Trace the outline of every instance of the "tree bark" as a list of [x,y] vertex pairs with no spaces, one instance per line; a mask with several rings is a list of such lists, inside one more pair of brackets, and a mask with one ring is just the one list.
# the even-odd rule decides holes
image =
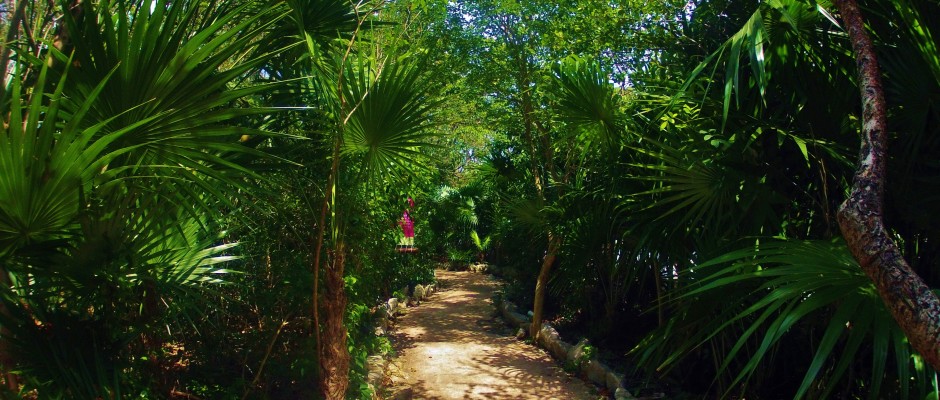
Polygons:
[[345,398],[345,394],[348,387],[348,377],[350,362],[350,358],[347,346],[347,331],[344,325],[344,315],[347,302],[344,285],[345,250],[343,243],[339,242],[335,246],[332,265],[326,269],[324,291],[322,302],[323,311],[322,322],[323,331],[321,336],[323,340],[319,362],[321,367],[319,376],[321,393],[326,400],[341,400]]
[[858,166],[850,195],[840,207],[838,217],[841,230],[852,253],[866,274],[874,283],[885,304],[908,338],[913,348],[936,370],[940,370],[940,301],[925,283],[908,265],[883,222],[883,202],[885,181],[887,133],[886,107],[877,60],[872,42],[864,28],[864,23],[855,0],[835,0],[849,36],[856,57],[863,110],[863,126]]
[[544,257],[536,283],[535,296],[533,303],[533,315],[530,327],[530,336],[535,342],[539,339],[544,310],[545,293],[553,264],[555,262],[560,245],[560,240],[549,232],[548,241],[548,246],[545,257]]

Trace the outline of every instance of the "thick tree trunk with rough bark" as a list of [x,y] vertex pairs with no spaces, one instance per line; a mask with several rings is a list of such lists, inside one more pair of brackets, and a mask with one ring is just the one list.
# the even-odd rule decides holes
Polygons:
[[347,300],[345,292],[344,281],[345,250],[343,245],[340,241],[336,246],[333,252],[333,262],[326,270],[324,282],[324,292],[321,305],[323,309],[322,319],[321,350],[319,362],[320,366],[319,376],[321,393],[326,400],[341,400],[345,398],[345,394],[348,387],[348,377],[350,358],[347,346],[347,332],[343,322]]
[[545,293],[550,275],[551,269],[556,259],[560,244],[560,240],[549,232],[548,241],[548,248],[540,269],[536,284],[535,296],[533,304],[533,316],[530,328],[530,337],[537,342],[541,328],[544,311],[544,307]]
[[859,163],[851,193],[840,208],[838,216],[840,227],[851,251],[865,272],[874,282],[882,299],[914,347],[935,370],[940,370],[940,301],[925,283],[909,266],[883,223],[883,199],[885,182],[887,129],[885,103],[879,69],[872,42],[864,28],[864,23],[855,0],[836,0],[835,3],[839,10],[856,56],[863,109],[863,125]]

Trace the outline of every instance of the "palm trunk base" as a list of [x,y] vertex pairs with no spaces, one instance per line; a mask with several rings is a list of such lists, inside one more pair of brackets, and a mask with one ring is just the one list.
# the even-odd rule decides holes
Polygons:
[[340,400],[344,399],[349,384],[348,377],[350,362],[350,357],[347,346],[347,332],[343,322],[347,300],[345,292],[343,276],[343,268],[344,258],[339,251],[332,267],[327,269],[325,279],[325,292],[321,302],[322,308],[322,328],[321,338],[323,342],[320,346],[321,352],[319,360],[320,366],[319,384],[321,393],[326,400]]
[[533,316],[530,328],[530,337],[537,343],[540,335],[542,320],[543,321],[545,293],[549,278],[551,269],[557,257],[558,250],[560,243],[553,235],[549,235],[549,244],[547,252],[540,269],[539,275],[537,279],[533,308]]

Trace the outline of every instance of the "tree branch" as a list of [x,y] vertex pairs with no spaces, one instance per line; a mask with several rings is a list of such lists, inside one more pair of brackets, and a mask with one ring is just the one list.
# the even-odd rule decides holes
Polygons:
[[913,348],[936,370],[940,369],[940,300],[911,268],[892,239],[883,221],[883,202],[885,182],[887,133],[886,108],[879,69],[872,42],[864,28],[864,23],[855,0],[835,0],[856,55],[863,110],[863,126],[858,166],[850,195],[840,207],[838,217],[841,230],[853,255],[877,288],[880,296],[908,338]]

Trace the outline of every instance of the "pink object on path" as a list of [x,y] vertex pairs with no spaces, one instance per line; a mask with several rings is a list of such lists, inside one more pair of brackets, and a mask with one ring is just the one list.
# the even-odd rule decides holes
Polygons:
[[406,238],[412,238],[415,236],[414,231],[414,224],[410,217],[409,212],[408,214],[407,210],[403,212],[403,215],[399,223]]

